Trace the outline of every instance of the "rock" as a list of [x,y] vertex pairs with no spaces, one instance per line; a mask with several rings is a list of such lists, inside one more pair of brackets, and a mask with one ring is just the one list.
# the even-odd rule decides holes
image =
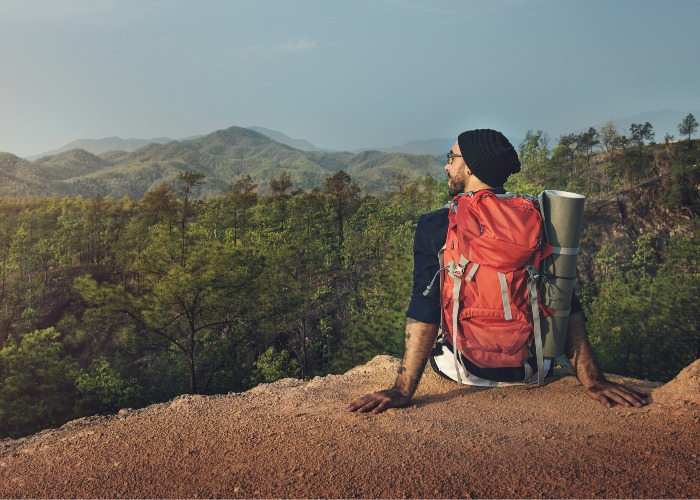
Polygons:
[[696,404],[700,405],[700,360],[697,360],[684,369],[672,380],[666,384],[652,391],[652,398],[654,403],[661,404]]

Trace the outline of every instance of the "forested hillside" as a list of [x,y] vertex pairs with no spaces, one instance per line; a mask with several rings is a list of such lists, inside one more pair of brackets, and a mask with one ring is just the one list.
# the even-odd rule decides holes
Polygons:
[[[286,376],[305,377],[343,371],[380,354],[401,355],[403,320],[411,288],[412,238],[418,216],[446,202],[446,184],[426,175],[416,180],[381,163],[382,156],[297,152],[254,133],[228,129],[191,142],[152,145],[134,152],[97,156],[75,150],[31,163],[9,155],[0,156],[4,185],[37,189],[46,184],[84,187],[116,180],[113,162],[122,162],[123,186],[135,196],[63,196],[14,196],[0,199],[0,434],[17,437],[84,415],[107,412],[168,400],[179,394],[238,391]],[[507,186],[514,191],[536,193],[543,187],[575,191],[588,195],[584,239],[577,288],[585,304],[592,341],[606,370],[656,380],[667,380],[700,355],[700,335],[694,311],[700,288],[700,252],[696,239],[700,195],[699,144],[689,140],[650,145],[649,133],[640,139],[617,136],[615,145],[601,151],[602,131],[562,137],[551,149],[545,133],[529,132],[520,150],[524,170]],[[354,173],[376,179],[385,191],[370,194],[355,183]],[[311,164],[319,181],[309,189],[298,178]],[[410,163],[420,171],[424,157],[394,156]],[[265,181],[259,181],[242,166],[255,167]],[[181,163],[175,169],[169,159],[176,155]],[[300,167],[289,172],[277,164]]]
[[117,199],[127,196],[135,200],[164,182],[174,182],[179,174],[186,171],[196,171],[206,174],[206,182],[196,186],[195,197],[224,195],[228,186],[243,175],[249,175],[259,185],[262,195],[268,191],[267,181],[285,171],[297,188],[308,189],[319,187],[325,178],[340,170],[347,172],[363,191],[370,193],[385,191],[388,183],[397,174],[416,181],[427,175],[440,177],[441,165],[437,159],[427,155],[413,155],[398,153],[364,152],[359,154],[301,151],[275,141],[256,131],[239,127],[231,127],[196,139],[148,144],[134,151],[109,151],[96,155],[80,149],[74,149],[43,157],[35,161],[27,161],[8,153],[0,153],[0,176],[8,181],[0,184],[0,196],[11,197],[44,196],[110,196]]

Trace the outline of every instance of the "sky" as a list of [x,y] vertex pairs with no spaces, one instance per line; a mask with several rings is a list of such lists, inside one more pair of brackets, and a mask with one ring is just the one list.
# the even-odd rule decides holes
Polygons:
[[0,150],[27,157],[60,147],[76,139],[169,137],[179,139],[234,126],[262,126],[325,148],[347,150],[398,145],[413,140],[456,137],[462,130],[493,127],[511,137],[523,137],[527,130],[545,130],[551,137],[646,111],[700,109],[700,67],[698,63],[700,0],[89,0],[0,0]]

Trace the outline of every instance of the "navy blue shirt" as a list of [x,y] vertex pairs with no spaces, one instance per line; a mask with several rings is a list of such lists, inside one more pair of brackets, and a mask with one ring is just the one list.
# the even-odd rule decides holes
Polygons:
[[[444,207],[435,211],[424,214],[419,218],[414,237],[414,257],[413,288],[406,316],[415,320],[430,324],[439,324],[441,315],[440,298],[439,276],[435,277],[439,270],[439,263],[438,254],[445,243],[447,234],[449,209]],[[571,313],[580,312],[582,308],[578,299],[574,293],[571,306]],[[497,194],[506,194],[504,188],[494,188],[490,190]],[[434,278],[436,278],[431,289],[427,296],[423,293]]]

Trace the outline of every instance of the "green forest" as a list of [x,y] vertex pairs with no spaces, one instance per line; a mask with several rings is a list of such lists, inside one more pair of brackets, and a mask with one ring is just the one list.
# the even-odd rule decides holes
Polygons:
[[[381,193],[365,193],[343,169],[329,174],[314,188],[300,188],[285,170],[280,170],[263,185],[244,173],[227,186],[225,194],[206,196],[207,174],[192,169],[179,172],[171,182],[162,182],[139,198],[102,196],[0,197],[0,437],[20,437],[85,415],[106,414],[168,400],[183,393],[211,394],[237,392],[285,377],[308,378],[345,371],[380,354],[402,355],[404,317],[411,290],[413,232],[419,216],[447,202],[447,184],[428,175],[421,179],[394,172]],[[524,169],[505,186],[512,191],[535,194],[544,188],[576,191],[595,201],[650,180],[661,185],[657,210],[674,216],[673,231],[639,234],[624,250],[604,243],[587,278],[576,283],[588,320],[589,336],[605,371],[660,381],[670,380],[685,366],[700,356],[700,336],[695,303],[700,295],[700,251],[696,241],[700,175],[700,145],[691,139],[698,122],[685,138],[655,143],[651,124],[634,124],[628,137],[618,132],[613,124],[550,141],[545,133],[529,131],[519,150]]]

